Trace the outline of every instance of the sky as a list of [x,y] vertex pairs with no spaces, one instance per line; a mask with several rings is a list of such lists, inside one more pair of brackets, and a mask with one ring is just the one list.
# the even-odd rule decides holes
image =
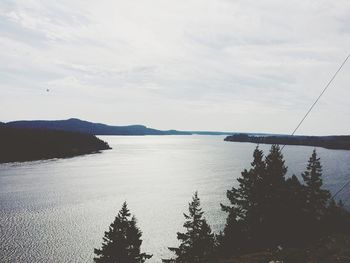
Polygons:
[[[291,133],[316,98],[350,51],[350,0],[292,0],[288,1],[272,0],[130,0],[59,0],[0,0],[0,121],[43,119],[49,120],[75,118],[116,125],[141,124],[160,129],[235,131],[249,132]],[[350,105],[350,60],[316,106],[297,133],[313,135],[350,134]]]

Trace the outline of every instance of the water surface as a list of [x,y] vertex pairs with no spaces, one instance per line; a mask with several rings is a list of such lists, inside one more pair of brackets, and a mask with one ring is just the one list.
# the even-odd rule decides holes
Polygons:
[[[223,142],[223,136],[119,136],[102,136],[114,149],[98,154],[82,156],[73,158],[0,165],[0,262],[92,262],[93,248],[101,246],[103,233],[107,230],[124,201],[128,202],[131,212],[136,215],[140,227],[143,233],[143,251],[155,254],[150,262],[161,262],[161,258],[170,256],[167,247],[177,245],[176,232],[181,230],[184,219],[182,213],[186,211],[193,192],[198,189],[206,217],[216,233],[222,229],[225,221],[225,214],[221,212],[219,204],[226,202],[225,191],[236,184],[235,180],[243,169],[249,166],[255,145],[248,143]],[[324,169],[324,185],[334,192],[349,179],[350,163],[350,151],[318,149]],[[313,148],[301,146],[287,146],[284,151],[289,176],[294,173],[298,175],[303,171]],[[349,188],[340,195],[349,204]],[[264,145],[259,147],[267,152],[270,146]]]

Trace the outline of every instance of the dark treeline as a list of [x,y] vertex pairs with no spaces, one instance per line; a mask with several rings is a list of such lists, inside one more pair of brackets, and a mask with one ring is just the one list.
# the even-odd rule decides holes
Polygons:
[[[196,191],[189,205],[188,213],[184,213],[185,221],[183,225],[185,232],[176,233],[180,246],[168,248],[175,254],[172,258],[161,260],[166,263],[212,263],[217,262],[238,263],[269,262],[275,260],[282,262],[304,263],[319,262],[350,262],[350,214],[343,207],[341,202],[337,203],[332,199],[329,191],[322,188],[322,166],[315,150],[308,161],[305,171],[300,175],[301,181],[295,175],[286,179],[287,168],[279,146],[273,145],[266,157],[260,149],[256,148],[253,154],[253,160],[249,169],[244,169],[232,188],[227,191],[228,204],[221,204],[221,209],[227,213],[226,224],[223,231],[217,235],[213,233],[200,206],[200,200]],[[131,215],[122,211],[126,209],[125,203],[114,222],[106,233],[102,249],[95,250],[96,257],[95,262],[131,262],[135,263],[144,262],[150,255],[140,252],[141,240],[141,233],[136,226],[136,221],[133,217],[128,223],[134,230],[129,232],[122,214]],[[136,252],[130,253],[130,248],[136,248]],[[132,245],[128,240],[134,240]],[[119,238],[122,232],[122,240]]]
[[263,136],[251,135],[243,133],[242,134],[238,134],[227,136],[224,141],[241,142],[248,142],[260,144],[268,144],[291,145],[299,145],[321,147],[331,149],[337,149],[350,150],[350,136],[346,135],[338,136],[306,136],[274,135]]
[[[301,174],[302,182],[294,175],[290,178],[286,178],[287,168],[279,147],[274,144],[265,158],[263,152],[257,148],[254,152],[250,170],[245,169],[238,180],[238,187],[234,187],[226,193],[231,205],[221,205],[223,210],[228,213],[227,222],[223,232],[218,236],[220,256],[227,257],[260,251],[270,251],[283,248],[305,248],[323,238],[332,235],[350,233],[350,220],[349,213],[345,211],[341,202],[337,204],[331,198],[330,192],[322,188],[322,167],[319,158],[314,150],[309,160],[305,171]],[[303,259],[299,258],[297,262],[312,262],[306,255]]]
[[105,142],[92,135],[79,133],[61,131],[34,129],[23,129],[7,127],[6,125],[0,125],[0,163],[9,162],[15,162],[37,160],[55,158],[63,158],[92,153],[103,150],[110,149],[109,145]]

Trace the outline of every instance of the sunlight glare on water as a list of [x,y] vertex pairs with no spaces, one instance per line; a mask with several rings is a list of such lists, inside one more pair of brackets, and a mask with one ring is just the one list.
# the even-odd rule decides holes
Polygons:
[[[94,248],[100,247],[103,235],[121,207],[123,202],[127,201],[132,214],[135,214],[143,234],[142,250],[154,255],[150,263],[158,262],[172,255],[166,247],[177,245],[176,232],[182,230],[183,212],[187,212],[188,204],[194,191],[198,190],[206,217],[216,233],[223,229],[226,214],[220,211],[220,203],[226,203],[226,190],[233,186],[242,169],[249,167],[255,145],[248,143],[240,143],[224,142],[222,136],[101,136],[113,149],[99,154],[87,155],[73,158],[0,165],[0,262],[92,262]],[[350,151],[318,149],[324,169],[324,181],[326,186],[333,191],[337,189],[347,180],[350,166]],[[300,175],[313,149],[313,147],[287,146],[284,150],[289,175],[293,174]],[[349,195],[349,190],[342,192],[342,198],[346,199]],[[263,145],[259,147],[267,152],[270,146]]]

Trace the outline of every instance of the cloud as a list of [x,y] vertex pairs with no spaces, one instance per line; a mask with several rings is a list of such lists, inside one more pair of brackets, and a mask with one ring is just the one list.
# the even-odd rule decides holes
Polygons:
[[[43,118],[56,119],[74,116],[109,123],[141,123],[160,128],[263,131],[268,132],[290,132],[347,54],[350,41],[349,21],[350,17],[350,2],[345,0],[334,1],[328,0],[293,0],[286,2],[274,0],[255,1],[247,0],[183,0],[121,1],[101,0],[71,1],[7,0],[0,2],[0,44],[0,78],[1,104],[12,108],[19,96],[28,96],[24,107],[0,113],[1,120]],[[350,126],[345,120],[341,122],[332,116],[349,114],[344,98],[349,95],[346,87],[350,79],[348,65],[331,90],[327,93],[300,133],[348,133]],[[63,111],[55,99],[60,101],[65,99],[77,104]],[[41,94],[49,86],[55,95],[31,96],[27,94]],[[39,110],[49,101],[58,107],[52,107],[44,113]],[[325,125],[325,120],[332,125]]]

